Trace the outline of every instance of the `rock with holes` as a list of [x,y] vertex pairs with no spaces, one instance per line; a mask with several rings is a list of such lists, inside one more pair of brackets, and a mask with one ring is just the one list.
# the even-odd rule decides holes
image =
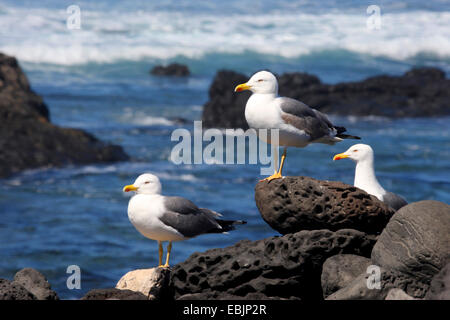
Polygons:
[[21,285],[12,281],[10,281],[6,279],[1,279],[0,277],[0,300],[37,300],[36,296],[35,296]]
[[375,241],[373,237],[359,231],[347,229],[334,232],[327,230],[302,231],[280,237],[272,237],[256,241],[243,240],[232,246],[226,248],[209,250],[203,253],[194,253],[185,261],[175,266],[172,273],[172,282],[176,299],[202,299],[206,298],[225,299],[299,299],[322,300],[321,277],[322,265],[327,258],[334,255],[343,253],[369,256]]
[[450,259],[450,206],[442,202],[431,200],[427,200],[418,202],[412,203],[398,210],[389,222],[379,238],[374,248],[371,256],[373,263],[379,266],[409,275],[425,283],[430,284],[432,277],[441,270]]
[[264,220],[274,229],[282,234],[286,234],[304,230],[328,229],[333,231],[346,228],[359,230],[371,234],[376,234],[381,232],[388,222],[394,211],[378,199],[355,187],[339,182],[318,180],[308,177],[287,177],[270,181],[260,181],[255,188],[255,196],[256,204]]

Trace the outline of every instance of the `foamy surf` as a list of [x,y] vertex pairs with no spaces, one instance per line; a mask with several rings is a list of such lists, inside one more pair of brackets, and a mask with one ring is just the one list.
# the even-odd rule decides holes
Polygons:
[[139,61],[149,59],[160,59],[165,60],[180,56],[198,60],[209,54],[219,53],[246,54],[250,52],[287,58],[294,58],[325,50],[344,50],[365,55],[386,57],[395,60],[405,60],[421,54],[426,54],[442,59],[450,59],[450,12],[419,11],[397,12],[382,12],[381,30],[369,30],[366,26],[367,15],[364,10],[357,13],[353,10],[315,13],[305,13],[298,8],[293,10],[281,9],[271,13],[247,13],[243,9],[240,14],[224,15],[219,12],[141,11],[104,11],[82,7],[82,30],[67,30],[66,23],[67,13],[61,9],[34,9],[15,7],[3,7],[0,22],[0,34],[2,38],[0,51],[15,56],[22,62],[64,65],[75,65],[91,63],[112,63],[118,61]]

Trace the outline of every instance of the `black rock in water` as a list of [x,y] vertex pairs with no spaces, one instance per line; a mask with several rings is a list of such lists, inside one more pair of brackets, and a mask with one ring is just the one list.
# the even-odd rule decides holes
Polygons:
[[82,130],[59,127],[51,123],[48,109],[41,97],[32,91],[25,75],[18,64],[15,58],[0,53],[0,178],[28,169],[42,167],[55,167],[73,164],[101,163],[128,160],[128,156],[120,146],[104,143],[92,135]]
[[185,77],[190,75],[190,73],[189,68],[185,65],[180,64],[176,63],[173,63],[166,66],[163,66],[159,65],[154,67],[150,72],[152,75],[161,76],[166,76]]
[[[400,76],[382,75],[371,77],[361,81],[339,83],[330,85],[322,83],[316,76],[300,72],[284,74],[278,77],[280,96],[285,96],[299,100],[316,109],[327,114],[365,116],[379,116],[392,118],[413,117],[430,117],[450,115],[448,104],[450,100],[450,81],[442,70],[435,68],[424,67],[413,69]],[[234,93],[235,86],[248,80],[249,76],[234,72],[221,70],[217,73],[211,85],[209,100],[204,106],[202,121],[205,127],[229,128],[248,128],[244,115],[245,105],[250,94],[249,92]]]

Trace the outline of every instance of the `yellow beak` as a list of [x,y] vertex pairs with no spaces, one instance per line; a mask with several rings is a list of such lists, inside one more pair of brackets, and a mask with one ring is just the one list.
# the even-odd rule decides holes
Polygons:
[[252,87],[247,84],[248,83],[242,83],[244,84],[239,84],[239,85],[235,87],[234,91],[236,92],[240,92],[246,90],[248,90]]
[[333,160],[338,160],[350,157],[344,153],[339,153],[341,154],[336,154],[333,158]]
[[138,187],[137,189],[134,185],[128,185],[123,188],[123,192],[137,191]]

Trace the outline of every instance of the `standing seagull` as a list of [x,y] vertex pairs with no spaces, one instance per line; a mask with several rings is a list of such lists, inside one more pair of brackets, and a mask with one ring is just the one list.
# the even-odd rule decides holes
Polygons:
[[[161,184],[158,177],[152,174],[146,173],[139,176],[132,185],[128,185],[123,188],[124,192],[133,191],[137,193],[130,199],[128,207],[128,215],[129,219],[136,229],[145,237],[158,241],[159,249],[159,267],[169,267],[169,259],[172,246],[172,241],[179,241],[188,239],[206,233],[224,233],[234,229],[234,224],[245,224],[245,221],[220,220],[221,214],[208,209],[200,208],[190,201],[181,197],[169,197],[161,195]],[[163,252],[162,241],[169,241],[167,252],[166,263],[162,266],[162,258]]]
[[[290,146],[302,148],[311,143],[320,143],[332,145],[344,139],[360,139],[359,137],[342,134],[347,130],[343,127],[338,127],[333,125],[324,114],[316,110],[297,100],[285,97],[278,97],[278,83],[276,77],[271,73],[267,71],[260,71],[253,75],[247,83],[241,84],[235,88],[235,92],[240,92],[246,90],[251,90],[253,94],[248,99],[245,110],[245,117],[250,127],[256,129],[278,129],[279,135],[279,141],[265,141],[275,146],[274,150],[277,150],[278,145],[284,146],[284,149],[279,169],[271,176],[265,179],[269,181],[273,179],[277,179],[282,177],[282,170],[286,156],[287,148]],[[273,154],[275,161],[278,162],[278,154]]]
[[397,210],[408,204],[406,200],[400,196],[391,192],[385,190],[379,183],[376,177],[374,169],[374,154],[373,150],[369,145],[363,144],[357,144],[350,147],[346,152],[335,155],[333,160],[338,160],[346,158],[350,158],[356,162],[355,176],[354,181],[354,186],[365,191],[370,194],[376,197],[381,201],[382,201],[395,210]]

